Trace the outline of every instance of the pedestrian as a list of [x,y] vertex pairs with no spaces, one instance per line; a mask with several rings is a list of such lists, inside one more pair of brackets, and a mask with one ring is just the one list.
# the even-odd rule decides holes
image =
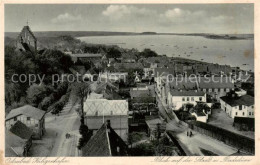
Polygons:
[[189,132],[187,130],[187,136],[189,136]]
[[190,138],[192,135],[192,131],[190,131]]

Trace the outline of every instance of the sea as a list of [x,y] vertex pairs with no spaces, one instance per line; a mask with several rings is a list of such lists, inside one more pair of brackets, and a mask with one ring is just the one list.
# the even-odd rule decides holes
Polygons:
[[169,57],[179,57],[213,63],[229,65],[233,67],[239,67],[242,69],[250,71],[254,71],[254,39],[237,40],[217,39],[212,39],[206,38],[202,36],[195,36],[173,35],[131,35],[129,36],[96,36],[78,37],[81,41],[85,41],[87,43],[99,44],[114,45],[118,45],[119,47],[131,49],[134,48],[140,51],[145,50],[143,49],[148,48],[156,52],[161,55],[166,55]]

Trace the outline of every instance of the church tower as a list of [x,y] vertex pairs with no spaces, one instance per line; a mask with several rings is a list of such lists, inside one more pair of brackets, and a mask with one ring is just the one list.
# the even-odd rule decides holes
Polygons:
[[35,37],[28,24],[28,23],[27,21],[27,25],[23,27],[22,31],[20,33],[17,38],[16,42],[16,46],[19,50],[24,51],[37,52],[37,38]]

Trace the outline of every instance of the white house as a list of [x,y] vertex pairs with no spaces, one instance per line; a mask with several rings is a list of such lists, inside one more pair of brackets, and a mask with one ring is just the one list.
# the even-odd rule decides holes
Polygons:
[[242,96],[247,94],[247,91],[246,91],[241,88],[237,88],[236,87],[235,92],[238,96]]
[[229,94],[231,95],[224,96],[220,98],[221,107],[231,118],[238,117],[245,117],[254,118],[254,97],[247,95],[239,96],[235,94]]
[[206,93],[216,99],[219,100],[220,97],[224,96],[229,92],[232,90],[234,90],[234,84],[232,80],[228,77],[219,77],[213,76],[211,77],[199,77],[197,81],[198,81],[198,90]]
[[203,112],[195,112],[195,111],[190,114],[196,117],[196,121],[198,121],[202,122],[207,123],[208,115]]
[[195,90],[187,90],[189,91],[181,90],[177,90],[171,89],[168,93],[168,97],[167,99],[169,107],[173,109],[171,110],[177,110],[183,106],[185,104],[189,103],[195,105],[198,103],[196,102],[206,102],[206,94],[203,92]]
[[33,131],[33,135],[32,135],[34,139],[41,139],[45,131],[45,116],[46,112],[30,105],[24,105],[24,106],[14,109],[12,109],[6,117],[5,120],[5,126],[8,130],[9,129],[18,121],[22,122],[24,124]]
[[126,72],[103,72],[105,73],[100,73],[99,76],[100,80],[109,81],[114,82],[119,81],[123,80],[122,81],[126,82],[127,80],[128,73]]

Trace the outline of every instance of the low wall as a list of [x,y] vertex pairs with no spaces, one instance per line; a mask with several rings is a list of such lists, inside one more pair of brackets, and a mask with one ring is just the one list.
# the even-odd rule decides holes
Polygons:
[[223,142],[226,144],[241,150],[242,151],[252,154],[256,153],[255,152],[255,140],[229,131],[215,126],[209,124],[196,121],[193,121],[188,123],[190,129],[194,130],[200,133],[211,137],[215,139]]
[[167,130],[166,135],[176,146],[180,151],[181,153],[181,155],[179,156],[183,156],[192,155],[188,152],[190,151],[185,151],[184,147],[181,147],[181,146],[178,141],[179,140],[176,140],[172,134],[168,131]]

